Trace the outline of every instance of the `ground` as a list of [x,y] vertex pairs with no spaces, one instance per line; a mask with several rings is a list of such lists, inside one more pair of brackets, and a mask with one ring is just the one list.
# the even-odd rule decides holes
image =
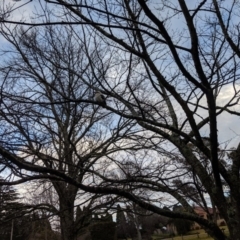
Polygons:
[[[201,240],[199,239],[203,240],[213,240],[213,238],[209,237],[207,233],[203,230],[197,230],[189,232],[189,234],[193,234],[198,232],[199,234],[199,238],[198,238],[197,234],[193,235],[175,236],[177,237],[168,238],[164,238],[164,240]],[[153,236],[153,240],[163,240],[163,236],[159,236],[155,235]],[[223,227],[224,231],[228,236],[228,231],[225,226],[224,229]]]

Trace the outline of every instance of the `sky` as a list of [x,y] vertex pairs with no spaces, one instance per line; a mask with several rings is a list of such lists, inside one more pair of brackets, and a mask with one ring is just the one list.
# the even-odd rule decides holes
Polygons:
[[[222,147],[223,148],[227,147],[228,150],[232,147],[236,147],[240,139],[240,130],[239,117],[235,117],[226,113],[222,113],[218,120],[218,127],[219,131],[218,133],[219,137],[219,141]],[[20,6],[27,1],[23,0],[20,2],[13,2],[15,10],[12,16],[12,20],[17,21],[24,19],[27,21],[31,21],[30,13],[35,12],[39,7],[38,1],[33,1],[23,7],[16,9]],[[233,91],[232,86],[225,86],[219,97],[219,102],[224,103],[231,98]],[[173,24],[175,28],[179,28],[184,26],[184,22],[178,19],[174,19]],[[0,33],[0,48],[8,48],[8,43],[2,37]],[[17,189],[22,195],[26,196],[27,191],[22,185]],[[206,136],[208,135],[208,130],[203,128],[202,134]],[[169,204],[175,204],[175,199],[172,203],[167,197],[166,201]],[[206,194],[206,199],[210,206],[210,202]],[[240,106],[236,106],[236,109],[240,110]],[[193,1],[191,0],[190,3],[193,4]]]
[[[228,140],[230,144],[229,147],[234,146],[238,143],[239,139],[240,129],[240,125],[238,124],[239,118],[232,116],[228,114],[222,114],[221,118],[219,118],[218,125],[219,130],[220,128],[219,135],[220,143],[227,143]],[[23,0],[19,1],[9,0],[5,0],[1,3],[6,6],[12,5],[15,10],[11,16],[11,20],[18,21],[23,19],[27,21],[31,21],[31,17],[32,13],[36,13],[40,9],[39,1],[31,1]],[[219,102],[223,101],[223,102],[230,98],[232,94],[233,90],[231,86],[226,86],[224,90],[221,93],[219,97]],[[174,18],[172,22],[172,27],[176,29],[180,28],[185,27],[185,24],[183,20],[184,19]],[[3,48],[7,47],[7,43],[5,39],[4,40],[0,33],[0,46]],[[195,1],[190,1],[186,1],[189,8],[194,7]],[[46,1],[40,1],[43,8]],[[156,9],[158,1],[154,0]],[[175,1],[168,1],[168,3],[175,3]],[[240,109],[238,106],[236,108]],[[48,5],[51,6],[53,5]]]
[[[3,0],[2,4],[6,7],[6,6],[11,5],[13,6],[14,12],[11,16],[11,20],[18,21],[22,19],[27,21],[31,21],[31,13],[38,11],[40,8],[39,2],[38,0],[34,1],[23,0],[19,1],[9,0]],[[238,123],[238,118],[230,116],[229,114],[223,114],[221,118],[218,123],[221,130],[219,133],[220,141],[222,138],[222,142],[226,141],[226,136],[228,136],[228,139],[231,140],[231,145],[235,145],[238,140],[239,142],[240,127]],[[220,101],[224,101],[230,97],[233,90],[230,86],[227,86],[222,92],[219,97]],[[172,27],[177,29],[183,27],[185,23],[184,23],[182,19],[174,18],[172,23]],[[1,47],[5,47],[7,43],[0,34],[0,41]],[[196,1],[192,1],[188,0],[186,2],[189,8],[192,8],[195,4]],[[157,1],[153,0],[155,5],[157,9]],[[173,0],[167,2],[171,3],[175,3],[175,1]],[[44,5],[46,1],[40,1]],[[53,5],[48,5],[51,6]]]
[[[239,117],[234,117],[227,113],[223,113],[219,118],[218,122],[218,126],[219,132],[218,132],[220,144],[223,147],[227,146],[228,149],[232,147],[237,145],[240,140],[240,130]],[[27,1],[23,0],[18,2],[13,2],[15,10],[12,16],[12,20],[18,21],[23,18],[30,21],[30,13],[39,9],[39,5],[38,1],[33,1],[18,9],[17,8]],[[231,86],[225,86],[220,95],[218,101],[223,103],[227,100],[232,96],[233,90]],[[174,28],[179,28],[183,27],[184,22],[176,17],[172,23],[174,26]],[[0,36],[0,46],[5,48],[9,47],[8,46],[7,42]],[[208,135],[207,128],[202,130],[203,135]],[[189,5],[194,4],[192,0],[188,0]],[[235,107],[240,111],[239,105]],[[9,2],[9,0],[5,2]]]

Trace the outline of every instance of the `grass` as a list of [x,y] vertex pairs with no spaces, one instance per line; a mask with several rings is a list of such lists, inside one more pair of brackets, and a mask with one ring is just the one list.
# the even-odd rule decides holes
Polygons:
[[[194,230],[189,232],[188,234],[200,233],[198,238],[197,234],[193,235],[186,235],[182,237],[182,236],[169,237],[165,237],[164,240],[213,240],[213,238],[209,236],[208,235],[205,231],[206,230],[201,229],[199,230]],[[164,236],[163,234],[159,235],[153,235],[152,238],[154,240],[162,240]],[[221,228],[226,230],[224,232],[227,236],[229,233],[227,227],[223,227]],[[132,240],[130,239],[129,239],[127,240]]]
[[[166,240],[213,240],[213,238],[209,236],[208,235],[202,228],[201,230],[197,230],[189,232],[189,234],[199,233],[199,239],[197,235],[198,234],[192,235],[186,235],[182,237],[183,236],[178,236],[170,238],[164,238]],[[154,235],[153,238],[153,240],[159,240],[163,238],[164,237],[159,235]],[[225,234],[229,235],[228,234],[228,230],[225,226],[224,228],[225,229]]]

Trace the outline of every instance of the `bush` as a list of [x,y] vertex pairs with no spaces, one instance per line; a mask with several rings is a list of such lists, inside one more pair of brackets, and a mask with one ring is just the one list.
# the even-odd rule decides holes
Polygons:
[[115,240],[116,238],[116,223],[112,222],[97,222],[95,223],[89,227],[89,230],[91,235],[91,239],[94,240]]

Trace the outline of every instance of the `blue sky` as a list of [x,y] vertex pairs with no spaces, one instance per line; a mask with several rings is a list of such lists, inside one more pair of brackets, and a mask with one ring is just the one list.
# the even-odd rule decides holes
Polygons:
[[[226,146],[228,149],[238,144],[240,140],[240,130],[239,117],[233,116],[226,113],[222,113],[218,120],[218,129],[219,141],[223,149]],[[31,21],[31,13],[37,11],[35,10],[40,9],[38,1],[33,1],[28,4],[16,10],[12,16],[12,20],[18,21],[23,18],[27,21]],[[231,98],[233,92],[233,88],[229,85],[228,85],[223,88],[218,100],[221,105]],[[183,19],[176,18],[172,21],[173,29],[180,29],[186,27]],[[0,36],[0,48],[8,48],[8,43]],[[207,137],[208,133],[208,126],[202,129],[202,135]],[[16,8],[27,1],[23,0],[20,2],[15,2],[17,3],[12,2]],[[188,0],[189,6],[194,4],[194,1]],[[205,111],[199,110],[199,114],[205,115]],[[235,106],[235,110],[240,110],[239,105]],[[202,103],[204,106],[204,99]],[[179,114],[182,112],[179,110]]]
[[[239,142],[240,138],[239,139],[240,129],[239,118],[226,113],[223,113],[218,121],[219,137],[220,143],[224,145],[229,144],[228,148],[235,146]],[[5,6],[9,4],[12,4],[16,10],[12,13],[11,19],[17,21],[23,19],[27,21],[31,21],[32,13],[35,13],[41,9],[40,4],[39,6],[39,1],[30,1],[24,0],[16,2],[14,1],[7,0],[2,2]],[[221,104],[231,97],[233,89],[229,84],[229,86],[225,86],[218,98],[218,103],[222,103]],[[171,24],[173,29],[180,29],[186,27],[185,22],[183,18],[177,18],[177,17],[172,20]],[[0,36],[0,40],[1,48],[8,49],[8,43]],[[188,0],[186,2],[189,8],[193,8],[197,1]],[[177,2],[174,0],[170,0],[172,1],[168,1],[169,4]],[[235,106],[235,110],[240,110],[239,105]],[[208,134],[207,131],[203,129],[203,135]],[[154,1],[153,5],[157,6],[158,1]],[[41,4],[45,5],[45,1],[40,1]],[[53,6],[52,4],[48,6]],[[204,112],[201,113],[204,114]]]

